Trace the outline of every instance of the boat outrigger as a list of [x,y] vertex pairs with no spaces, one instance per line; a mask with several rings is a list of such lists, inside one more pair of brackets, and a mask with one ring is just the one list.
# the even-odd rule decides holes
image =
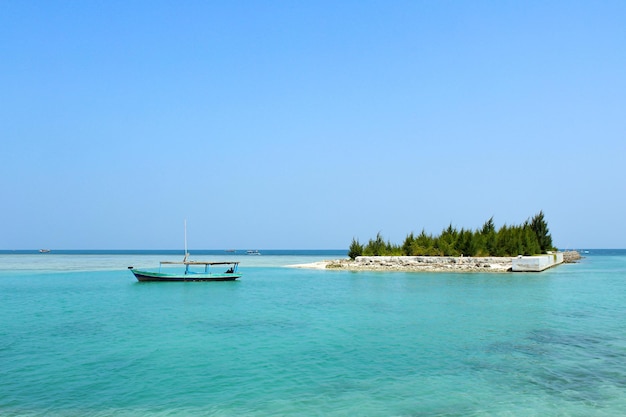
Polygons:
[[[137,270],[130,266],[128,268],[140,282],[151,281],[178,281],[182,282],[187,281],[234,281],[243,275],[237,271],[239,262],[215,262],[193,261],[185,260],[181,262],[171,261],[161,261],[158,272],[142,270]],[[184,272],[163,272],[162,265],[184,265]],[[213,272],[211,269],[216,266],[230,266],[225,272]],[[190,266],[204,266],[204,270],[196,271],[190,270]]]
[[[140,282],[151,281],[176,281],[180,282],[191,281],[233,281],[243,276],[238,271],[239,262],[224,261],[218,262],[193,261],[188,260],[189,254],[187,250],[187,243],[186,220],[185,223],[185,255],[183,261],[161,261],[158,271],[137,270],[132,266],[127,267]],[[180,273],[180,269],[176,269],[163,271],[163,265],[184,265],[184,270]],[[210,268],[216,266],[230,266],[225,272],[213,272]],[[199,271],[190,269],[190,266],[204,266],[204,269]]]

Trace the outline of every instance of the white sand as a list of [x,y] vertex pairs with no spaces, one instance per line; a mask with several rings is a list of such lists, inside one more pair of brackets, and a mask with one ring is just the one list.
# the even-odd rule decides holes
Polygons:
[[294,268],[311,269],[326,269],[327,265],[331,262],[329,261],[319,261],[317,262],[301,264],[288,265],[288,267]]

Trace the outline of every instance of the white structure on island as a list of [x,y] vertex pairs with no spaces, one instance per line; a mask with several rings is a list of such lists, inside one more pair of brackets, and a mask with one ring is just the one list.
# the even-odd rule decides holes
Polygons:
[[557,265],[563,263],[563,252],[558,252],[556,253],[549,253],[545,255],[529,256],[520,256],[512,259],[512,272],[540,272]]

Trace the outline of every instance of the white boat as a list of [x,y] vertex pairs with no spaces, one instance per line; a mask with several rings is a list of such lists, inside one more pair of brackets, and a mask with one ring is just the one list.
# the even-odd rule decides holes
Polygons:
[[261,255],[261,253],[257,250],[247,250],[246,253],[248,255]]

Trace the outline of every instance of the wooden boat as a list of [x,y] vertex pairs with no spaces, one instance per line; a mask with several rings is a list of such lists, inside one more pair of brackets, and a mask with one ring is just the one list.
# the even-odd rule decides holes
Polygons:
[[[187,250],[187,241],[186,220],[185,223],[185,255],[183,261],[160,261],[159,271],[137,270],[132,266],[127,267],[140,282],[151,281],[177,282],[194,281],[233,281],[243,276],[238,271],[239,262],[221,261],[223,262],[214,262],[194,261],[188,260],[189,254]],[[184,271],[176,270],[165,271],[162,269],[163,265],[184,265]],[[230,266],[225,272],[215,272],[210,269],[216,266]],[[190,269],[191,266],[199,267],[204,265],[204,269],[199,271]]]
[[[243,275],[237,271],[239,262],[216,262],[190,261],[186,259],[180,262],[170,261],[164,261],[160,262],[159,271],[138,270],[131,266],[127,267],[140,282],[153,281],[175,282],[198,281],[234,281]],[[184,271],[180,272],[173,271],[167,272],[162,269],[162,265],[184,265]],[[217,266],[230,266],[226,271],[218,272],[211,271]],[[203,270],[195,271],[189,268],[193,266],[204,266]]]

